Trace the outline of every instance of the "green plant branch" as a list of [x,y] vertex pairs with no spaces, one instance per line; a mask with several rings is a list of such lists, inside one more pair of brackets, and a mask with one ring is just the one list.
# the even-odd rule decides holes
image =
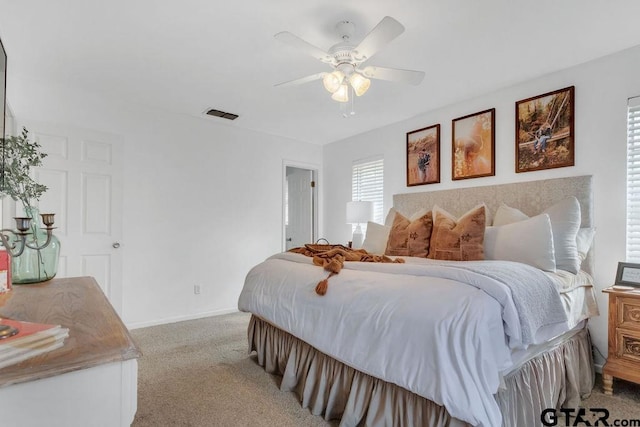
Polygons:
[[43,193],[47,191],[47,187],[35,181],[31,176],[31,169],[42,165],[42,161],[48,154],[40,152],[41,146],[37,141],[30,141],[27,129],[23,127],[22,133],[18,136],[11,136],[2,140],[3,144],[3,174],[1,182],[0,197],[10,196],[14,201],[21,201],[25,208],[31,208],[31,201],[37,201]]

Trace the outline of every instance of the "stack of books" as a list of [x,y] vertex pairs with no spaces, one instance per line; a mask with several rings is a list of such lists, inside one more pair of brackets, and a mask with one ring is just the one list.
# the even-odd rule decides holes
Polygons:
[[69,330],[58,325],[36,323],[6,319],[0,319],[0,337],[4,335],[4,338],[0,338],[0,369],[23,361],[30,358],[58,349],[64,345],[64,341],[69,335]]

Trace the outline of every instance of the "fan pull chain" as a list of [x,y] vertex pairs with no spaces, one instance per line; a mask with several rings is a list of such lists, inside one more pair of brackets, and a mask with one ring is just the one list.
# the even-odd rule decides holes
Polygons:
[[352,87],[350,86],[349,85],[350,99],[350,111],[346,111],[347,107],[346,104],[348,103],[341,103],[341,109],[343,112],[342,114],[343,118],[349,118],[355,115],[354,104],[355,93]]

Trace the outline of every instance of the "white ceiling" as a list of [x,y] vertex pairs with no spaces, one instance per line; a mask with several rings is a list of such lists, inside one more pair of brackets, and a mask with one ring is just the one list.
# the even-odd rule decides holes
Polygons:
[[[0,35],[8,54],[8,84],[14,75],[56,85],[71,86],[110,97],[218,122],[319,144],[332,142],[501,88],[640,44],[640,0],[375,0],[107,0],[0,0]],[[353,41],[358,42],[387,14],[404,24],[406,31],[364,64],[426,71],[426,77],[419,87],[373,79],[370,91],[355,101],[356,116],[342,119],[339,103],[332,101],[319,80],[295,87],[274,87],[274,84],[330,69],[326,65],[274,39],[273,34],[287,30],[323,50],[340,41],[333,28],[338,21],[347,19],[357,24]],[[241,115],[233,122],[201,115],[210,107]]]

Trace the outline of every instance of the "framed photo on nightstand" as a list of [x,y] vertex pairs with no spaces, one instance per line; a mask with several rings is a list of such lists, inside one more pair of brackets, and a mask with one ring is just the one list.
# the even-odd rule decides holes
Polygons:
[[640,287],[640,264],[634,263],[619,262],[616,276],[615,285],[620,285],[636,287]]

